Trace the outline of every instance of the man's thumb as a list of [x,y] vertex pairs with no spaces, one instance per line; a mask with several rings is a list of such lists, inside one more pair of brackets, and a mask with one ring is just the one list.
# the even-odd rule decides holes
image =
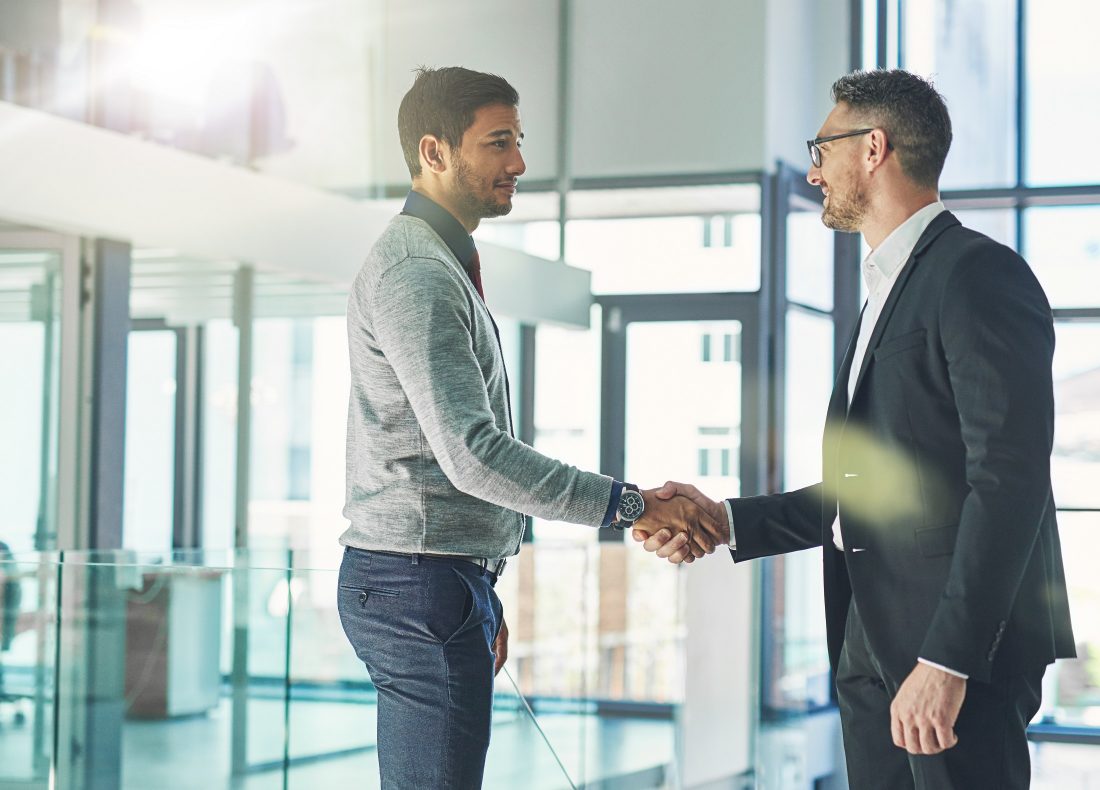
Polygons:
[[660,488],[655,491],[655,495],[662,500],[670,500],[678,494],[678,484],[673,481],[668,481]]

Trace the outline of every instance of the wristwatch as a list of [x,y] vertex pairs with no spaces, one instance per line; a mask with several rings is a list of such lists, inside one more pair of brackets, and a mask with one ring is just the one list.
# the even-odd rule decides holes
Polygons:
[[615,519],[610,526],[620,531],[632,527],[634,523],[642,517],[645,511],[645,501],[636,485],[624,483]]

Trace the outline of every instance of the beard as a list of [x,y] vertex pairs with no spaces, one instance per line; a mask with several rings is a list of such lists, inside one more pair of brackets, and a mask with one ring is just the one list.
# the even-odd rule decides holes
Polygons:
[[473,219],[481,219],[507,215],[512,209],[511,199],[501,202],[496,196],[493,181],[479,178],[475,175],[467,162],[455,150],[453,158],[455,177],[453,198],[456,206],[463,216]]
[[867,213],[868,205],[867,197],[861,186],[854,185],[848,196],[842,197],[836,193],[830,192],[827,199],[829,204],[824,208],[821,218],[824,225],[833,230],[844,232],[859,232],[864,222]]

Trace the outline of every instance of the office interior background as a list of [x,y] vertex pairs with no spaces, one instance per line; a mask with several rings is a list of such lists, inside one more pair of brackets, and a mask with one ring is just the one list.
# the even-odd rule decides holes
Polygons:
[[[829,84],[852,67],[901,66],[933,77],[951,110],[956,135],[942,180],[944,201],[963,221],[1022,252],[1055,308],[1057,431],[1052,470],[1080,658],[1048,671],[1042,709],[1031,729],[1036,787],[1100,788],[1100,226],[1100,112],[1099,5],[1089,0],[478,0],[0,0],[0,542],[0,788],[333,788],[377,786],[373,686],[341,632],[335,605],[348,379],[344,316],[347,284],[409,186],[396,135],[396,109],[417,65],[461,65],[502,74],[520,90],[527,166],[512,213],[477,229],[489,304],[500,320],[520,438],[548,454],[647,486],[683,479],[714,496],[761,493],[812,483],[820,473],[819,442],[832,377],[861,305],[861,240],[822,227],[819,192],[805,184],[806,148],[830,108]],[[846,788],[826,649],[818,551],[734,567],[721,553],[683,569],[652,559],[621,534],[535,520],[498,586],[511,632],[510,660],[498,683],[486,788]]]

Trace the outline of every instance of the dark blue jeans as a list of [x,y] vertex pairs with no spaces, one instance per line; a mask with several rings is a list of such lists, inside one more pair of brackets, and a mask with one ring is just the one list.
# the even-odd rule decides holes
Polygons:
[[501,604],[493,588],[495,576],[466,561],[418,555],[380,553],[347,548],[339,575],[338,606],[344,631],[368,671],[378,693],[377,734],[382,790],[470,790],[481,786],[490,733],[495,658],[492,647],[503,618]]

